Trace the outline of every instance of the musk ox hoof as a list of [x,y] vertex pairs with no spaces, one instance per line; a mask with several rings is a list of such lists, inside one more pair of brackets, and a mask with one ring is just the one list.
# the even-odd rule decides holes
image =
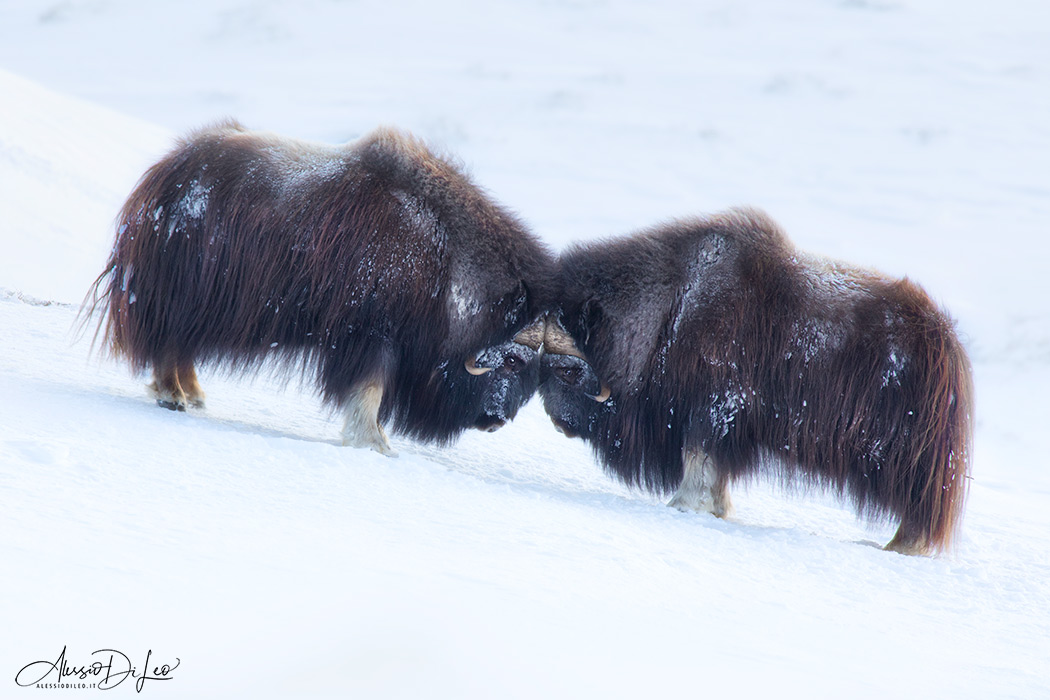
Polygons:
[[676,494],[667,504],[668,507],[673,508],[681,512],[706,512],[699,503],[688,503],[680,494]]
[[179,381],[179,375],[172,371],[167,372],[155,377],[154,381],[147,385],[147,391],[156,401],[158,406],[173,411],[186,411],[188,407],[203,409],[205,405],[205,395],[196,380],[195,372],[191,368],[184,371],[185,385]]
[[931,553],[931,547],[928,538],[920,534],[901,532],[906,529],[902,526],[891,541],[884,548],[884,550],[910,556],[929,556]]
[[371,440],[367,439],[360,439],[354,435],[345,435],[342,442],[343,446],[359,448],[369,448],[378,453],[388,457],[395,458],[399,456],[399,452],[389,444],[385,436],[380,436],[380,438]]
[[[734,513],[734,509],[731,503],[721,502],[715,502],[713,498],[702,499],[688,498],[676,493],[676,496],[666,505],[682,512],[709,513],[723,519],[732,517]],[[725,500],[728,501],[728,495]]]
[[372,450],[391,458],[395,458],[399,457],[399,452],[384,440],[382,443],[375,443],[369,446]]
[[157,405],[168,410],[184,412],[189,408],[198,409],[205,409],[205,403],[203,398],[192,398],[188,397],[180,398],[157,397],[156,400]]
[[180,411],[184,412],[186,409],[185,403],[172,400],[158,398],[156,401],[157,405],[171,411]]

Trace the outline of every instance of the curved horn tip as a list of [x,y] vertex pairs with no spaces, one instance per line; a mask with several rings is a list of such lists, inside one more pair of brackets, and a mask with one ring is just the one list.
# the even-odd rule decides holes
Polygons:
[[475,358],[471,357],[466,360],[465,365],[466,371],[473,376],[480,376],[492,371],[493,368],[483,367],[479,367],[476,365]]
[[611,396],[611,390],[608,386],[603,383],[601,392],[596,396],[591,397],[597,402],[602,403],[606,402]]

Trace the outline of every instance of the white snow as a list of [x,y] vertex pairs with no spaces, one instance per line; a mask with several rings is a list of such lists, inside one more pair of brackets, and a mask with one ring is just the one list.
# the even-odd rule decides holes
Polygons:
[[[0,286],[38,296],[80,301],[108,252],[113,239],[103,233],[110,228],[125,197],[148,166],[168,145],[169,134],[160,128],[75,99],[61,97],[6,71],[0,71],[0,235],[4,249],[0,259]],[[2,42],[9,45],[13,28],[5,17],[0,19]],[[8,61],[0,58],[0,68],[8,68]]]
[[[146,681],[141,693],[157,697],[633,697],[661,695],[808,698],[1050,698],[1050,478],[1044,446],[1050,378],[1050,257],[1049,9],[1034,0],[1007,3],[881,2],[632,3],[625,1],[486,3],[191,0],[178,4],[76,0],[0,6],[0,520],[0,698],[33,695],[13,682],[22,666],[66,652],[70,663],[90,663],[93,650],[112,647],[152,666],[180,660],[169,681]],[[972,493],[957,552],[939,559],[904,558],[857,542],[887,542],[894,526],[861,524],[833,496],[785,494],[767,484],[734,488],[732,521],[678,512],[605,478],[584,445],[556,434],[536,400],[496,435],[472,433],[447,450],[394,440],[400,459],[339,446],[338,426],[308,389],[203,372],[209,404],[204,412],[173,413],[155,408],[138,376],[89,352],[93,328],[75,335],[76,305],[104,265],[116,212],[136,180],[180,132],[230,116],[256,128],[329,143],[344,142],[390,122],[462,157],[478,181],[556,247],[735,205],[760,205],[801,249],[914,279],[954,313],[974,361],[978,403]]]

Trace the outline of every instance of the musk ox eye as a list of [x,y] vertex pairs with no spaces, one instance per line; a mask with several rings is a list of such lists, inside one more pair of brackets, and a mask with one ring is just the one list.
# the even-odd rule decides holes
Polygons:
[[553,372],[558,379],[567,384],[574,386],[578,384],[581,377],[581,372],[579,368],[575,367],[557,367],[552,369]]
[[570,355],[546,355],[545,366],[558,382],[564,385],[591,397],[603,395],[603,384],[599,379],[591,365],[585,360],[579,357]]
[[496,369],[501,373],[518,373],[527,369],[532,358],[536,358],[536,352],[530,348],[514,341],[510,341],[501,345],[488,348],[475,355],[468,356],[466,363],[466,369],[471,375],[479,376]]

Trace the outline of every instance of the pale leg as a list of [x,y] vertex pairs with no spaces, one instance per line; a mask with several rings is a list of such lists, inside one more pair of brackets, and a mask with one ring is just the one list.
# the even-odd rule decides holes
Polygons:
[[668,505],[682,511],[690,511],[711,513],[722,519],[732,516],[733,508],[728,489],[728,476],[719,475],[712,459],[702,452],[697,451],[684,453],[684,475],[680,486]]
[[351,392],[345,405],[346,419],[342,433],[343,445],[357,447],[369,447],[373,450],[394,458],[399,454],[390,444],[382,427],[378,422],[378,413],[381,405],[383,390],[381,385],[372,383],[359,386]]

